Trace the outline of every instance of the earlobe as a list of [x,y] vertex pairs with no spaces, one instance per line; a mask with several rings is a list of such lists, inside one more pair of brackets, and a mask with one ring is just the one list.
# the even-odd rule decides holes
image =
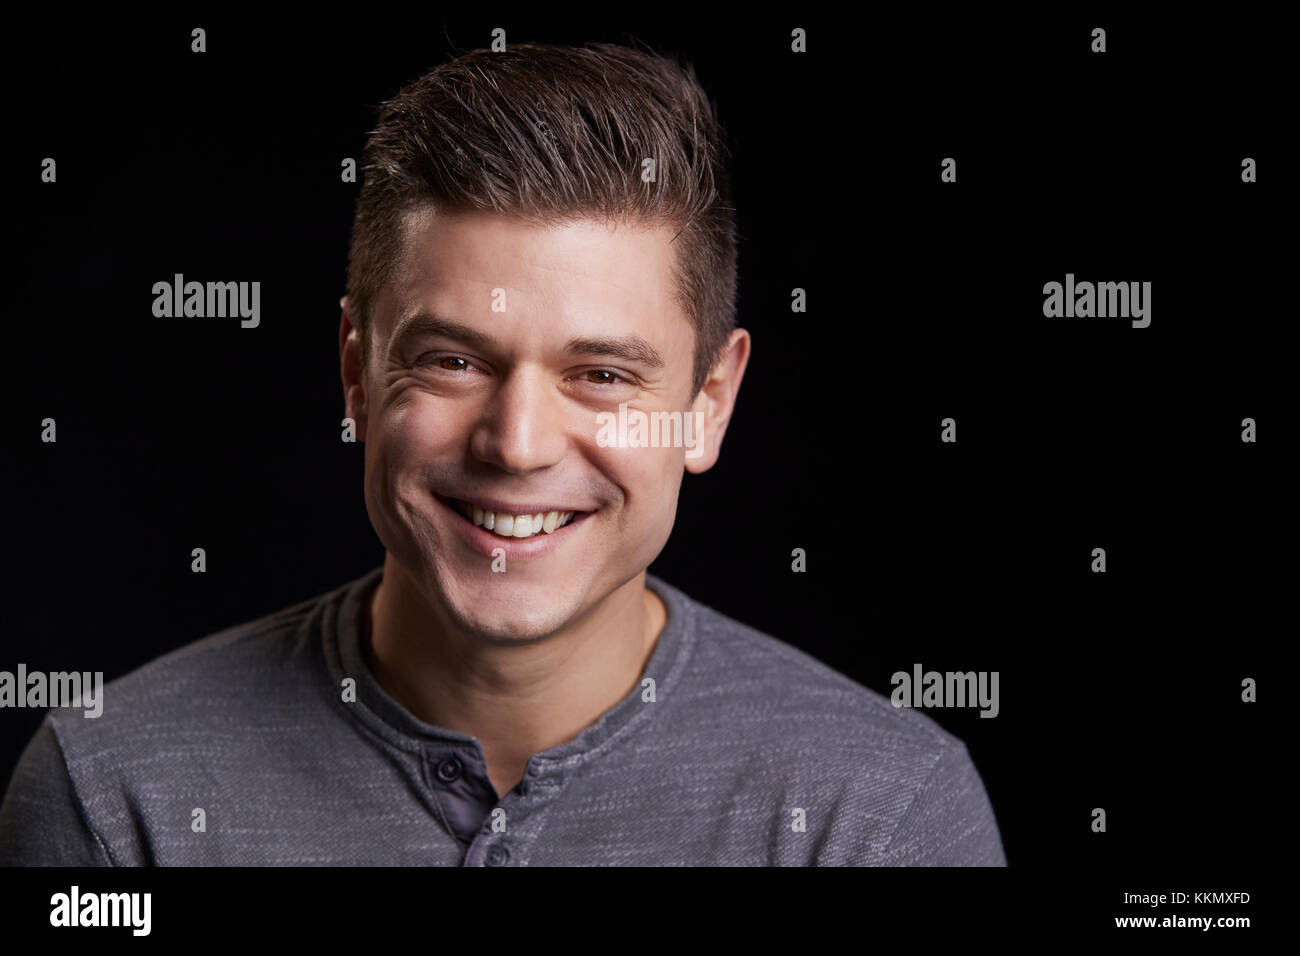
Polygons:
[[701,474],[709,470],[716,463],[718,456],[716,451],[711,451],[698,458],[693,459],[687,458],[684,463],[684,469],[687,473],[694,474]]
[[364,383],[355,382],[345,387],[345,416],[354,422],[354,431],[357,441],[365,441],[367,418],[367,403]]

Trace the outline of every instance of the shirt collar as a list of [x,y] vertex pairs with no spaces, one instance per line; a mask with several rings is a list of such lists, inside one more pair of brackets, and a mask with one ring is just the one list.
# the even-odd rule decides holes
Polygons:
[[[638,685],[572,740],[535,754],[532,763],[547,768],[575,765],[615,742],[634,727],[650,719],[654,712],[668,703],[684,672],[696,638],[695,605],[684,593],[647,572],[646,585],[662,599],[668,615]],[[341,588],[342,602],[336,602],[325,639],[332,652],[327,661],[337,689],[346,677],[356,680],[356,701],[345,703],[366,724],[403,750],[417,750],[429,742],[479,745],[475,737],[424,722],[388,694],[375,678],[361,651],[361,613],[383,575],[382,565]],[[643,700],[645,678],[654,679],[655,701]]]

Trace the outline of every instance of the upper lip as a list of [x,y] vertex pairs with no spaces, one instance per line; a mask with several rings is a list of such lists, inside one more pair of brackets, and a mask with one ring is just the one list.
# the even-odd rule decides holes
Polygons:
[[452,495],[445,495],[434,492],[446,501],[461,501],[494,513],[520,515],[555,512],[561,512],[572,511],[576,513],[582,513],[592,509],[587,509],[551,504],[513,504],[497,499],[478,497],[469,497],[458,494]]

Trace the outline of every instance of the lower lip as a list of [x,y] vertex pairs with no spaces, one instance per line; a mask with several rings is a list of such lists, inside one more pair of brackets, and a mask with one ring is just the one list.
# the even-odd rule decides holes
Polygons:
[[550,554],[574,536],[592,516],[592,511],[578,515],[566,525],[549,534],[544,532],[525,538],[507,538],[476,525],[447,500],[433,495],[438,504],[450,514],[457,532],[471,548],[488,558],[495,557],[494,551],[503,548],[506,561],[537,558]]

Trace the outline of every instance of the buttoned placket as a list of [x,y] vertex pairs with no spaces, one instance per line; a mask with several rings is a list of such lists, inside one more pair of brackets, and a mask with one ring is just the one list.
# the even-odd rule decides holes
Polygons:
[[[563,787],[563,774],[536,757],[529,761],[523,779],[513,788],[498,799],[489,778],[481,748],[476,741],[468,742],[437,741],[426,743],[423,750],[424,777],[433,794],[444,828],[467,848],[463,862],[465,866],[511,866],[525,857],[525,837],[518,829],[510,830],[511,819],[537,811]],[[506,830],[492,828],[498,808],[505,814]]]

